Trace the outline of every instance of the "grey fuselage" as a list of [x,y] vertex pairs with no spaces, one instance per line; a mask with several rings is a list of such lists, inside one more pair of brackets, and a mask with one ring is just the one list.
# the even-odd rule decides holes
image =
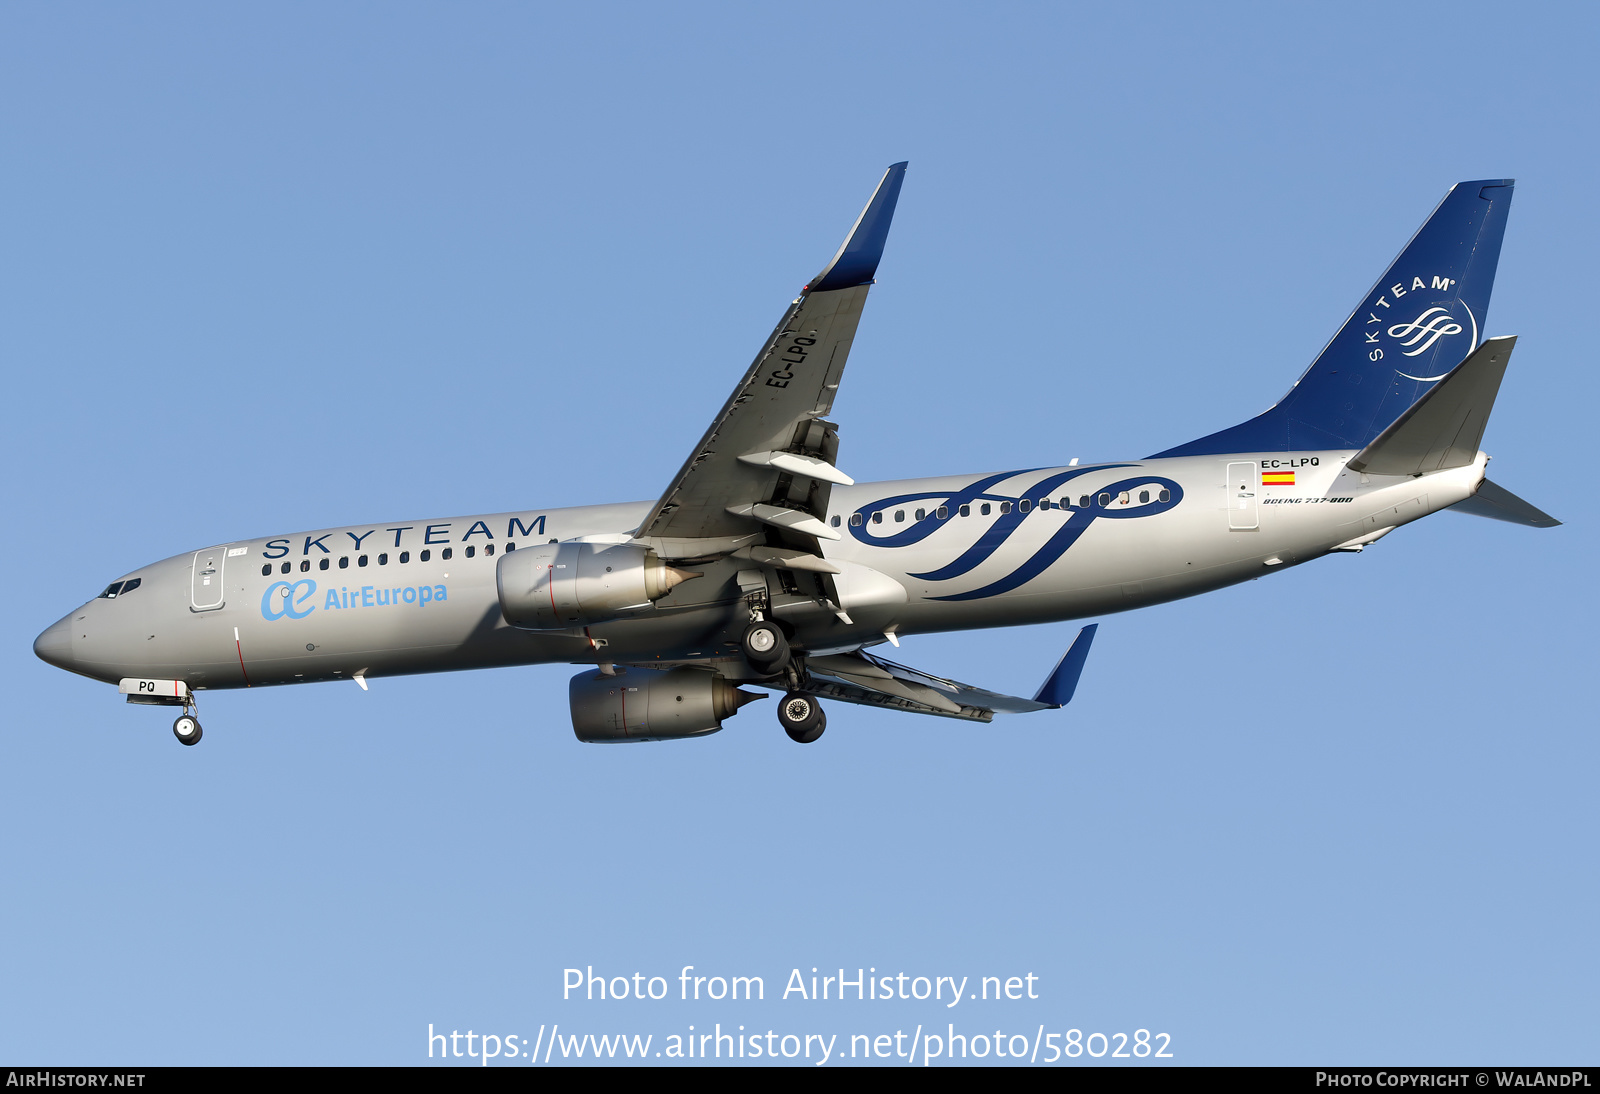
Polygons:
[[1467,467],[1408,477],[1365,476],[1345,469],[1349,450],[1186,457],[841,486],[832,490],[827,521],[843,537],[822,547],[837,567],[838,604],[826,602],[813,574],[769,569],[733,557],[677,563],[696,573],[648,608],[586,628],[543,632],[515,629],[502,616],[495,567],[514,548],[555,541],[627,542],[651,507],[644,502],[363,525],[242,540],[152,563],[124,576],[140,585],[120,596],[90,600],[42,634],[35,647],[44,660],[96,680],[173,679],[202,690],[554,662],[709,663],[734,680],[750,675],[737,648],[757,585],[772,614],[792,626],[794,647],[814,653],[853,649],[907,634],[1077,619],[1193,595],[1369,542],[1392,528],[1469,498],[1483,478],[1485,455]]

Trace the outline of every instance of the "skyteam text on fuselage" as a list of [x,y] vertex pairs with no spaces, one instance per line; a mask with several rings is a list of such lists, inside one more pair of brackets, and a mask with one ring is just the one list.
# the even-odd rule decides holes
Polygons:
[[1449,193],[1294,386],[1273,408],[1240,424],[1142,458],[859,485],[838,469],[839,429],[827,419],[884,245],[907,165],[891,165],[839,251],[793,303],[658,501],[393,521],[236,540],[138,568],[40,634],[33,648],[47,663],[117,686],[133,703],[182,707],[173,731],[185,745],[201,739],[195,699],[199,691],[440,671],[553,662],[585,665],[569,687],[573,726],[580,741],[645,741],[708,735],[757,695],[740,684],[783,688],[778,719],[796,742],[816,741],[826,725],[820,698],[975,721],[1064,706],[1072,697],[1097,625],[1085,626],[1033,699],[1002,695],[900,665],[869,650],[914,633],[1086,618],[1214,590],[1336,552],[1359,551],[1402,525],[1446,508],[1541,527],[1559,523],[1486,479],[1481,437],[1516,339],[1482,337],[1513,185],[1511,180],[1460,182]]

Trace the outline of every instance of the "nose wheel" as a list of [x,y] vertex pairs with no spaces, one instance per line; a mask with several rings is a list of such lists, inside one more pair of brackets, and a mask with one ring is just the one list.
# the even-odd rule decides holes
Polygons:
[[181,744],[188,746],[196,745],[201,739],[203,734],[202,728],[196,717],[186,713],[177,718],[173,724],[173,733]]
[[797,743],[806,744],[815,742],[824,732],[826,725],[825,713],[814,696],[798,693],[789,693],[778,706],[778,718],[788,736]]

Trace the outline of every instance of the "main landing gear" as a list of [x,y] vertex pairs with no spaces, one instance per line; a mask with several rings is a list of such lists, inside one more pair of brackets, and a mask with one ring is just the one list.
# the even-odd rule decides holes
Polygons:
[[[792,659],[789,643],[783,630],[773,621],[757,618],[746,629],[741,640],[741,650],[753,670],[764,676],[775,676],[787,670],[791,686],[799,685],[800,677],[791,667]],[[825,730],[826,720],[824,712],[814,696],[795,691],[788,694],[778,706],[779,721],[790,738],[798,743],[807,744],[816,741]]]
[[768,620],[759,619],[752,622],[746,629],[741,641],[742,652],[753,669],[764,675],[774,675],[786,668],[791,660],[790,649],[786,636],[777,624]]
[[797,743],[806,744],[815,742],[825,731],[826,717],[821,705],[814,696],[796,692],[792,692],[784,697],[778,708],[778,718],[788,736]]
[[197,717],[197,708],[190,697],[184,700],[184,712],[173,722],[173,732],[178,741],[185,746],[193,746],[202,739],[203,731]]

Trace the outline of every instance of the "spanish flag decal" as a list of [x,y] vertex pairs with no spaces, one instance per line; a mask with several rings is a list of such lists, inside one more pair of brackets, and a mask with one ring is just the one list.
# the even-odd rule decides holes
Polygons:
[[1263,471],[1261,480],[1263,485],[1284,485],[1291,486],[1295,485],[1295,471]]

